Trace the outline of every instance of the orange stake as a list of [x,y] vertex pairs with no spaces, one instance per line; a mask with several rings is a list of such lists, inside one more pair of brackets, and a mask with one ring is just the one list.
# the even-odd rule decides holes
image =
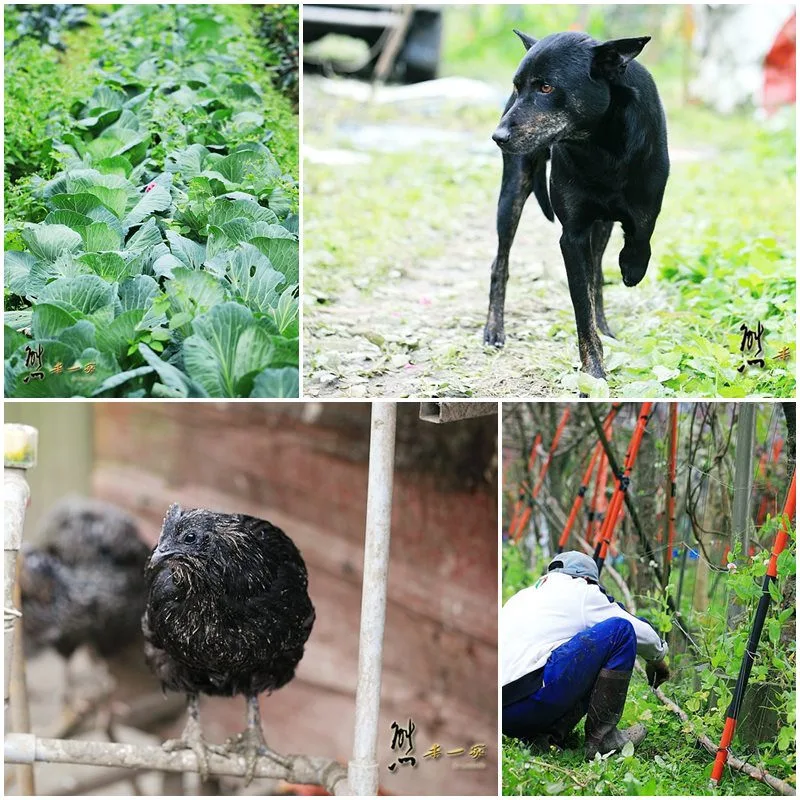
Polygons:
[[597,549],[600,539],[600,534],[607,507],[606,495],[608,472],[608,459],[604,450],[600,459],[590,511],[586,537]]
[[[558,553],[563,552],[576,518],[584,501],[585,495],[599,459],[603,455],[602,442],[597,442],[587,468],[582,478],[581,483],[558,543]],[[604,423],[604,431],[609,438],[613,419],[620,407],[620,404],[614,404]]]
[[627,452],[622,477],[617,477],[615,489],[602,527],[599,549],[594,552],[599,571],[602,568],[615,527],[620,514],[620,510],[629,481],[630,475],[636,460],[641,443],[654,403],[645,401],[642,406],[632,438]]

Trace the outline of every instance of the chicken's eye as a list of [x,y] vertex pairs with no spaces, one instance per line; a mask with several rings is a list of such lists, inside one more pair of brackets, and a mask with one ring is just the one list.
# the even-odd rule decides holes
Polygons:
[[184,542],[190,544],[195,542],[197,538],[196,534],[189,532],[191,533],[187,533],[184,537]]

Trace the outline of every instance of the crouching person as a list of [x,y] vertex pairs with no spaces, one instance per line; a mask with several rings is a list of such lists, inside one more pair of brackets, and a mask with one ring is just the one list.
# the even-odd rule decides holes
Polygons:
[[597,565],[589,556],[572,550],[561,554],[550,562],[547,573],[536,584],[513,595],[501,609],[500,622],[503,709],[502,733],[522,740],[564,746],[565,738],[585,715],[585,758],[621,749],[628,741],[639,744],[647,733],[641,722],[626,729],[618,729],[637,652],[647,661],[648,678],[655,687],[670,676],[664,660],[668,647],[650,624],[634,616],[608,596],[600,585]]

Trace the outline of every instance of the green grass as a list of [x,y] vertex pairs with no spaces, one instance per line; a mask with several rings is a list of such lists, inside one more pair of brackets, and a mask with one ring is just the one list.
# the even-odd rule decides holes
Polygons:
[[648,730],[647,736],[633,755],[627,756],[616,753],[603,760],[587,763],[583,757],[582,722],[579,727],[580,735],[573,734],[575,748],[562,751],[552,748],[549,752],[532,751],[513,739],[503,737],[502,776],[504,795],[646,795],[726,795],[745,796],[774,794],[769,786],[727,769],[721,783],[715,791],[710,790],[709,779],[713,757],[695,742],[689,730],[677,716],[662,705],[639,675],[635,674],[630,686],[621,728],[641,721]]
[[[712,791],[709,780],[713,757],[696,743],[692,730],[658,700],[638,673],[634,673],[625,707],[621,728],[641,721],[648,729],[647,737],[632,754],[615,753],[602,760],[586,763],[583,758],[583,722],[570,737],[567,749],[532,750],[515,739],[503,737],[502,751],[503,794],[510,795],[766,795],[774,793],[767,785],[727,768],[720,786]],[[697,567],[688,565],[681,604],[685,620],[709,660],[697,658],[684,648],[676,631],[671,635],[670,680],[661,688],[688,713],[695,730],[719,742],[731,689],[742,657],[765,566],[763,556],[733,575],[725,575],[706,612],[693,612],[691,603]],[[795,571],[793,546],[779,560],[779,590],[772,605],[749,686],[732,752],[782,779],[794,783],[795,694],[796,646],[793,636],[781,638],[783,627],[791,624],[792,607],[782,611],[780,600],[788,591],[787,577]],[[528,569],[522,547],[503,546],[503,602],[538,579],[538,574]],[[670,617],[648,598],[640,597],[638,613],[648,618],[663,631],[670,629]],[[727,603],[733,597],[747,609],[746,622],[735,631],[727,632],[725,622]],[[764,728],[774,733],[758,733],[757,721],[764,712],[761,705],[777,709],[777,717]],[[670,580],[671,592],[675,594],[679,569],[676,563]],[[761,531],[766,542],[774,536],[774,521]],[[754,701],[754,692],[766,692],[767,701]],[[614,593],[614,585],[610,580],[607,587]]]

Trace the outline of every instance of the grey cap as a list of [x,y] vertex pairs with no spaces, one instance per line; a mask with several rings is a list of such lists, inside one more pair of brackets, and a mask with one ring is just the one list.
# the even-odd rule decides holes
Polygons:
[[562,572],[571,576],[583,578],[599,583],[599,574],[597,565],[593,559],[588,555],[577,551],[566,551],[553,558],[549,564],[547,570],[549,572]]

